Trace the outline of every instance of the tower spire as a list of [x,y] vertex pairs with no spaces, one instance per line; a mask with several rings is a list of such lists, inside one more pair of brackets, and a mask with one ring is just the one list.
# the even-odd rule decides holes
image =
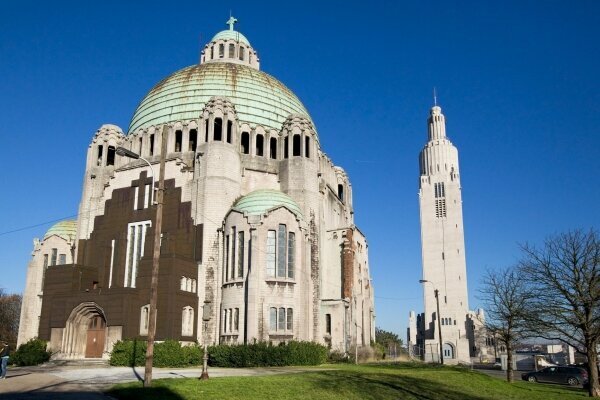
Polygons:
[[434,103],[435,105],[431,108],[430,115],[428,119],[428,137],[429,141],[441,139],[445,139],[446,137],[445,117],[442,113],[441,107],[437,105],[437,97],[434,89]]
[[435,106],[437,106],[437,98],[436,89],[434,85],[433,90],[434,107]]

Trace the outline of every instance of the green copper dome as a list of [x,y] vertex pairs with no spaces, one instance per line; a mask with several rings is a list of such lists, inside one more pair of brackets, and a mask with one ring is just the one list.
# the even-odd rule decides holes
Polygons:
[[74,240],[76,236],[77,224],[77,220],[66,220],[58,222],[54,225],[48,230],[44,236],[44,240],[51,236],[56,235],[68,241]]
[[206,103],[213,96],[225,96],[234,104],[239,120],[248,123],[252,126],[259,125],[269,128],[280,130],[285,119],[291,114],[302,114],[310,118],[306,109],[297,97],[279,81],[270,75],[248,66],[225,62],[210,62],[185,68],[174,73],[157,84],[143,99],[134,114],[127,132],[132,133],[141,128],[178,121],[198,119]]
[[247,46],[251,46],[248,40],[244,35],[237,31],[233,30],[223,30],[215,35],[212,39],[211,42],[213,42],[219,40],[234,40],[247,45]]
[[234,210],[251,215],[261,215],[272,209],[280,206],[284,206],[296,215],[297,217],[302,218],[303,216],[299,206],[292,198],[280,191],[265,189],[263,190],[257,190],[250,193],[238,200],[233,207]]

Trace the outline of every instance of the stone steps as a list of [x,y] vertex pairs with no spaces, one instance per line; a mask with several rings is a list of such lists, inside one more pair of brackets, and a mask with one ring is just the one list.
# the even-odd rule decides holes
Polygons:
[[89,367],[93,366],[97,367],[98,366],[108,366],[109,364],[107,359],[95,358],[90,358],[86,359],[55,359],[50,361],[45,365],[50,366],[69,366],[84,367],[89,366]]

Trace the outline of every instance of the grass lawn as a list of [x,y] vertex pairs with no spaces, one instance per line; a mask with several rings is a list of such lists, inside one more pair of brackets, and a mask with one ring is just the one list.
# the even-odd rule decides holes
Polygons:
[[131,399],[189,400],[194,399],[265,399],[269,400],[284,399],[321,399],[326,400],[349,399],[444,399],[471,400],[498,399],[557,400],[580,399],[587,396],[587,391],[562,386],[537,384],[522,381],[509,384],[499,379],[458,367],[428,365],[416,363],[401,363],[403,364],[339,365],[324,366],[329,370],[323,370],[271,376],[213,378],[206,381],[195,379],[163,379],[153,381],[153,387],[145,390],[140,382],[116,385],[107,393],[120,400]]

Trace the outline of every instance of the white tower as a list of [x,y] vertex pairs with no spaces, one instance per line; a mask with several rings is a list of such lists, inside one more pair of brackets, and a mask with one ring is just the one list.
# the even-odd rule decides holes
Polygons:
[[419,193],[423,272],[424,314],[418,319],[417,342],[424,352],[425,361],[438,361],[440,350],[435,289],[439,294],[440,320],[444,358],[445,363],[470,362],[470,352],[469,337],[473,334],[469,317],[467,283],[460,180],[457,148],[446,138],[445,119],[440,107],[436,105],[431,109],[428,121],[428,141],[420,154],[420,188]]

